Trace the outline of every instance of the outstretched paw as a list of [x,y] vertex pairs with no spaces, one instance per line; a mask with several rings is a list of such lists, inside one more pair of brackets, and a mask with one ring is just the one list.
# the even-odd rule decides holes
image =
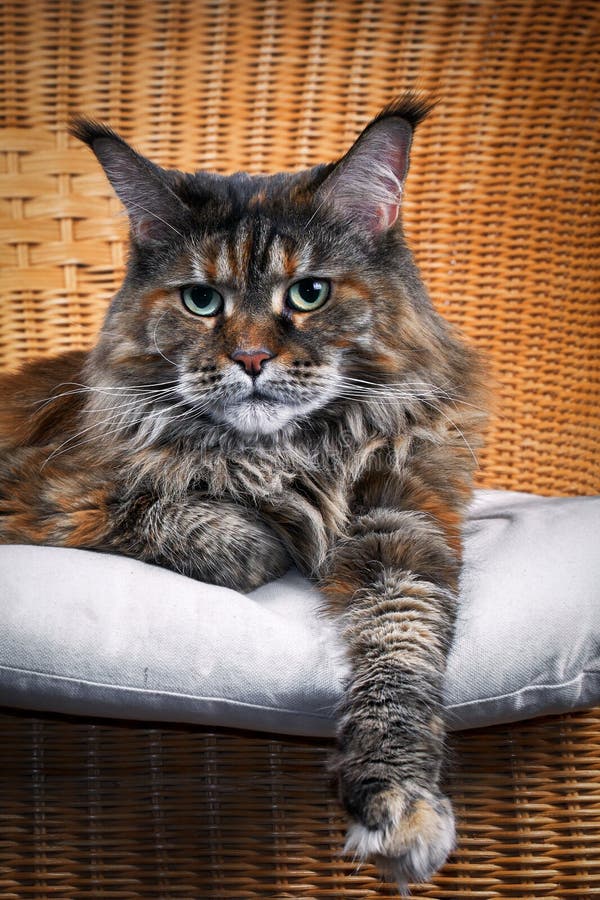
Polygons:
[[412,785],[405,784],[388,788],[370,796],[363,818],[368,824],[355,821],[349,827],[344,852],[360,860],[374,862],[385,879],[395,881],[402,893],[408,893],[408,882],[425,882],[442,866],[455,844],[455,821],[450,801],[440,793]]

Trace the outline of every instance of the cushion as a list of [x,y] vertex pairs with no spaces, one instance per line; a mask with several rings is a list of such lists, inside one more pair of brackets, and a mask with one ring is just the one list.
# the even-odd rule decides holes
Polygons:
[[[194,723],[328,737],[334,733],[334,711],[346,670],[335,623],[322,616],[318,592],[295,570],[247,595],[197,582],[166,570],[122,557],[81,550],[25,546],[1,546],[0,551],[0,703],[13,707],[78,714]],[[514,492],[480,491],[476,495],[465,530],[465,560],[457,631],[445,682],[445,701],[450,728],[477,727],[600,703],[600,498],[542,498]]]

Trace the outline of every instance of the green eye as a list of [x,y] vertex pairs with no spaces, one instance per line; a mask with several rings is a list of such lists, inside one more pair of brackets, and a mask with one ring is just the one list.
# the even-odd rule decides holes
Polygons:
[[181,289],[181,296],[183,303],[187,309],[195,315],[204,316],[213,316],[218,314],[223,308],[223,297],[217,290],[207,285],[199,284],[185,287]]
[[327,279],[309,278],[302,279],[290,286],[287,292],[286,299],[288,306],[296,310],[306,312],[314,310],[322,306],[328,298],[330,293],[330,283]]

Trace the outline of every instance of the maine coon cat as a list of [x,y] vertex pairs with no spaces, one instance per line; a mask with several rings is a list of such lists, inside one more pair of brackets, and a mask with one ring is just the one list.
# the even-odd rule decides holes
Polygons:
[[445,741],[440,689],[456,611],[463,511],[470,496],[474,455],[482,425],[482,380],[477,359],[433,309],[402,233],[401,203],[413,130],[429,111],[426,102],[410,93],[393,103],[369,124],[341,160],[297,173],[257,176],[167,171],[142,157],[107,126],[79,119],[72,132],[93,150],[130,217],[130,255],[124,283],[111,305],[95,348],[29,364],[0,382],[0,541],[90,548],[124,554],[209,582],[247,591],[279,576],[293,563],[321,587],[327,608],[339,621],[348,650],[349,674],[339,714],[338,749],[333,763],[341,801],[350,818],[346,850],[359,859],[370,859],[399,884],[427,879],[445,860],[456,839],[451,805],[439,788]]

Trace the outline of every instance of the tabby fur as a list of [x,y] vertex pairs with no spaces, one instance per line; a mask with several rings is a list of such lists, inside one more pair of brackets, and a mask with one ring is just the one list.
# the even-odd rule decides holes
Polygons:
[[[442,681],[456,613],[462,518],[468,499],[483,422],[484,380],[478,359],[433,309],[404,237],[399,213],[413,130],[429,110],[424,100],[409,93],[389,106],[366,128],[342,160],[297,173],[268,176],[193,174],[164,170],[139,155],[106,126],[80,119],[73,130],[96,154],[131,218],[130,255],[124,284],[112,302],[95,348],[34,362],[0,380],[0,541],[95,549],[124,554],[206,581],[247,592],[283,574],[293,564],[322,588],[325,609],[339,621],[348,651],[349,675],[339,712],[338,747],[333,763],[340,798],[350,818],[346,850],[358,859],[372,859],[401,886],[427,878],[442,864],[455,842],[452,807],[439,788],[444,750]],[[304,313],[287,306],[287,286],[304,277],[331,279],[331,297],[320,308]],[[181,286],[200,283],[214,286],[223,294],[224,310],[215,316],[195,316],[181,303]],[[254,378],[231,355],[259,348],[271,354]]]

